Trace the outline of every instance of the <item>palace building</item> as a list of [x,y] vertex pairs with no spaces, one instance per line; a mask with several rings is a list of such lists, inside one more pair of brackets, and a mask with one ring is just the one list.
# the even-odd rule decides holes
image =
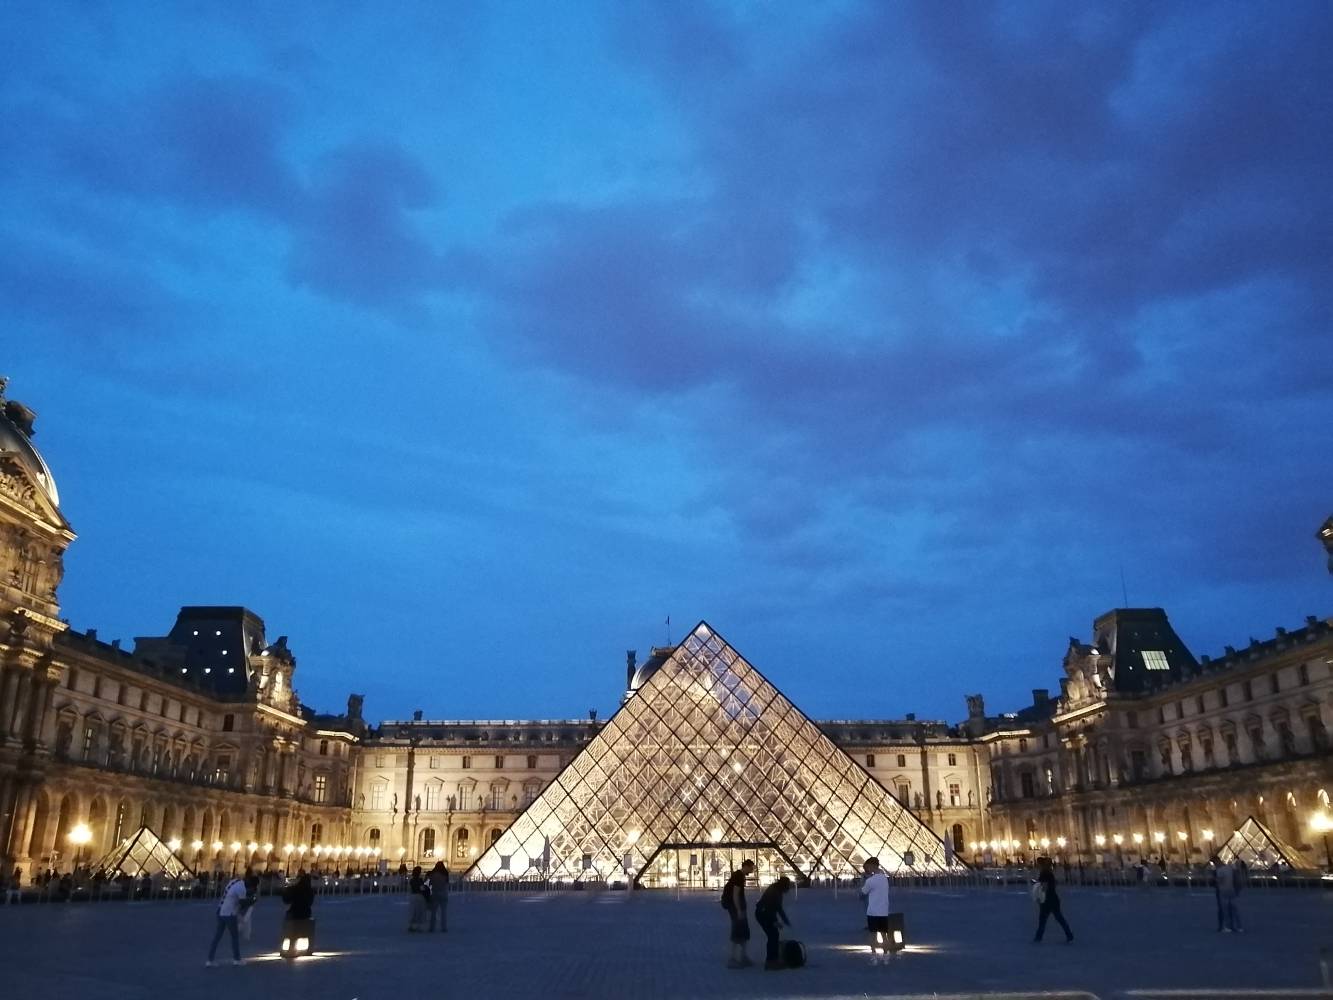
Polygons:
[[[93,862],[146,827],[194,870],[334,868],[442,860],[477,877],[637,878],[644,885],[711,884],[740,856],[805,877],[842,873],[873,852],[893,867],[926,871],[1024,858],[1043,851],[1091,862],[1122,862],[1148,855],[1194,863],[1250,820],[1299,853],[1302,866],[1322,865],[1333,775],[1333,621],[1317,618],[1212,658],[1191,653],[1160,609],[1116,609],[1094,620],[1090,641],[1069,640],[1059,694],[1036,690],[1031,707],[988,716],[981,696],[967,697],[967,717],[957,724],[916,719],[812,721],[706,623],[678,645],[628,657],[622,706],[608,719],[440,720],[424,716],[368,725],[359,693],[337,714],[318,713],[298,698],[294,649],[244,606],[183,607],[166,634],[137,637],[129,648],[68,628],[57,603],[64,553],[75,538],[51,472],[32,443],[35,415],[0,388],[0,863],[27,873]],[[1320,538],[1333,549],[1333,530],[1325,523]]]

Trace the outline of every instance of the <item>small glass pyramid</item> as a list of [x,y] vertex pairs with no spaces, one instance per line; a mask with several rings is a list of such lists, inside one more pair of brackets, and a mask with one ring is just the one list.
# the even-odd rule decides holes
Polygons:
[[1282,861],[1291,868],[1302,869],[1314,867],[1300,850],[1276,837],[1272,832],[1251,815],[1218,849],[1217,854],[1225,863],[1242,859],[1249,868],[1265,868]]
[[100,871],[111,879],[123,874],[135,878],[145,875],[162,875],[172,879],[192,877],[194,873],[184,863],[175,852],[148,827],[142,827],[135,834],[112,849],[93,867],[93,871]]
[[745,857],[756,861],[761,879],[786,874],[798,879],[852,875],[867,857],[877,856],[887,871],[935,872],[963,867],[932,832],[705,623],[700,623],[678,646],[658,653],[638,670],[625,703],[583,749],[475,862],[467,875],[480,879],[633,880],[644,886],[719,885]]

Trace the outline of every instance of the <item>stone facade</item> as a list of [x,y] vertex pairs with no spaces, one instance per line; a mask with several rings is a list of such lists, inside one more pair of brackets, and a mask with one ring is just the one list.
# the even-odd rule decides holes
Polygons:
[[[4,395],[0,384],[0,851],[5,869],[70,868],[78,859],[93,860],[143,825],[178,846],[186,862],[201,870],[223,870],[251,863],[274,868],[339,867],[445,859],[458,870],[482,852],[598,731],[598,719],[473,721],[413,719],[366,726],[358,694],[340,715],[322,715],[303,705],[293,685],[297,663],[283,636],[270,643],[262,619],[242,607],[185,607],[167,636],[137,637],[131,650],[67,628],[56,603],[65,550],[74,539],[49,470],[31,444],[34,414]],[[1070,640],[1059,697],[1038,690],[1031,708],[988,718],[980,695],[967,698],[967,721],[843,720],[820,723],[822,729],[969,862],[1000,861],[1047,849],[1093,861],[1151,854],[1196,861],[1251,814],[1314,859],[1321,853],[1309,817],[1326,812],[1333,771],[1328,733],[1333,717],[1333,622],[1318,619],[1214,660],[1195,661],[1159,609],[1119,609],[1096,620],[1091,644]],[[84,826],[92,839],[76,848],[69,833]],[[1333,545],[1327,523],[1320,538]]]

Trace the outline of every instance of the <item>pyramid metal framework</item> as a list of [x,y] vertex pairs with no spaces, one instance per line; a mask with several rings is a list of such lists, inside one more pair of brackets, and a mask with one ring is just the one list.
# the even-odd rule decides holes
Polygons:
[[471,878],[640,879],[661,851],[764,846],[780,868],[800,878],[857,872],[866,857],[877,856],[887,870],[939,871],[963,868],[942,841],[705,623],[701,623],[645,677],[643,668],[624,704],[585,747],[476,861],[468,873]]
[[1242,860],[1250,867],[1266,867],[1277,862],[1284,862],[1292,868],[1304,869],[1313,867],[1302,851],[1280,839],[1258,820],[1251,815],[1241,825],[1219,848],[1217,853],[1221,860],[1228,862],[1238,859]]
[[112,849],[94,867],[94,871],[100,871],[109,877],[115,877],[122,874],[137,878],[145,874],[151,875],[162,874],[169,878],[193,877],[193,873],[180,857],[147,826],[140,828],[135,834]]

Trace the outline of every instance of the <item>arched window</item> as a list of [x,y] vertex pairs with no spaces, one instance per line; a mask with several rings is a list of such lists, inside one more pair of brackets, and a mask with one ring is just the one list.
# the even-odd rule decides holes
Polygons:
[[311,834],[310,841],[312,845],[319,844],[322,840],[322,823],[313,823],[311,827]]
[[465,859],[469,856],[470,842],[470,836],[469,831],[465,828],[461,828],[455,833],[454,856],[457,859]]
[[436,833],[434,828],[427,828],[422,832],[421,839],[421,852],[423,857],[428,858],[434,857],[436,844]]
[[502,832],[499,828],[494,828],[489,831],[489,844],[494,845],[500,837]]
[[366,835],[370,846],[373,847],[379,847],[381,840],[381,832],[379,828],[371,828]]
[[960,824],[953,824],[951,831],[951,836],[953,844],[953,849],[955,853],[961,853],[964,849],[964,827]]

